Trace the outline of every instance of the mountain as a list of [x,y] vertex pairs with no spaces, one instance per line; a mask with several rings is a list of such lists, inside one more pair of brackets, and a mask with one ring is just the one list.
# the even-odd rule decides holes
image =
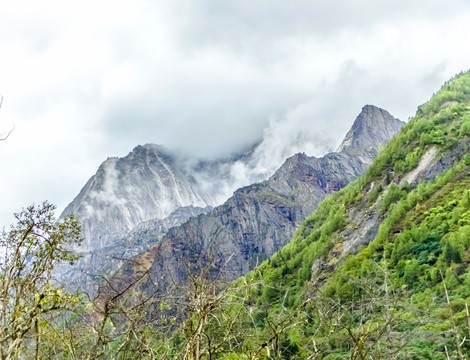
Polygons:
[[[89,290],[100,276],[109,277],[114,271],[114,267],[121,263],[124,258],[129,258],[142,251],[161,237],[162,233],[153,231],[152,226],[161,222],[175,226],[202,212],[191,209],[208,209],[225,201],[233,191],[242,186],[266,179],[281,165],[282,154],[289,154],[289,146],[284,149],[280,143],[273,159],[269,160],[269,155],[265,152],[273,149],[273,141],[269,137],[238,154],[213,160],[201,160],[174,154],[161,146],[148,144],[143,146],[137,146],[124,158],[110,158],[103,163],[77,196],[62,213],[61,218],[73,213],[81,222],[84,242],[75,250],[81,254],[81,259],[73,266],[63,266],[57,275],[58,281]],[[351,153],[355,146],[362,149],[357,155],[369,148],[368,153],[363,156],[360,163],[368,163],[375,152],[373,137],[379,142],[387,140],[395,127],[395,133],[401,123],[393,120],[391,115],[373,106],[365,106],[361,118],[356,121],[354,137],[359,142],[348,148]],[[327,191],[343,186],[356,175],[364,170],[362,166],[352,165],[357,168],[347,170],[346,175],[339,180],[337,185],[329,184]],[[174,215],[168,221],[164,220],[178,210],[180,223],[176,223]],[[137,239],[135,229],[141,229],[146,235]],[[315,206],[323,195],[313,195]],[[302,209],[296,224],[307,214]],[[293,229],[289,228],[282,239],[291,234]],[[310,212],[313,207],[304,207]],[[171,227],[164,227],[165,231]]]
[[79,250],[83,252],[93,251],[113,245],[132,230],[139,223],[153,219],[163,219],[179,208],[188,206],[203,207],[217,204],[215,198],[199,184],[178,159],[160,146],[148,144],[144,146],[138,146],[124,158],[110,158],[101,165],[96,173],[87,183],[76,198],[65,209],[61,217],[74,213],[81,222],[83,235],[85,240]]
[[[398,132],[403,123],[377,107],[368,105],[364,107],[351,128],[350,134],[338,151],[319,158],[298,154],[291,157],[266,181],[241,188],[222,205],[215,208],[207,214],[192,218],[180,226],[170,229],[162,240],[151,245],[148,251],[138,256],[125,264],[118,275],[111,280],[114,290],[126,287],[147,270],[158,277],[159,286],[164,288],[173,282],[184,283],[188,275],[185,271],[185,264],[208,261],[214,262],[214,268],[225,266],[224,276],[226,280],[232,280],[249,271],[255,266],[271,256],[289,241],[298,225],[310,214],[327,195],[342,188],[348,183],[366,170],[383,142],[389,140],[393,132]],[[152,289],[155,281],[150,275],[147,286]]]
[[363,107],[361,112],[341,143],[336,152],[343,152],[354,153],[356,150],[360,152],[369,152],[370,158],[376,154],[377,150],[377,144],[386,144],[393,136],[397,134],[400,128],[400,123],[393,121],[393,117],[386,111],[375,106],[367,105]]
[[[323,199],[316,209],[303,220],[288,243],[248,273],[227,284],[254,252],[268,255],[275,236],[287,228],[289,219],[294,219],[317,185],[327,192],[328,179],[322,177],[322,171],[340,176],[330,181],[330,188],[349,170],[353,169],[370,149],[361,150],[355,137],[369,138],[354,130],[337,153],[329,155],[335,165],[299,154],[291,158],[267,181],[240,189],[227,202],[172,229],[145,252],[126,262],[117,275],[101,288],[93,303],[84,302],[76,306],[77,298],[47,286],[44,292],[32,292],[28,305],[19,297],[20,307],[12,313],[20,322],[36,328],[28,339],[37,339],[35,350],[52,356],[89,357],[90,353],[100,357],[121,359],[136,358],[169,359],[284,359],[288,360],[341,359],[411,359],[466,360],[470,351],[470,269],[470,72],[465,72],[448,81],[376,156],[364,174],[348,185]],[[45,310],[49,314],[39,323],[30,319]],[[255,232],[262,234],[254,249],[252,237]],[[55,318],[53,311],[66,309]],[[230,230],[238,239],[226,237]],[[361,155],[354,160],[349,152]],[[353,128],[362,129],[361,120]],[[259,222],[255,218],[265,218],[267,223]],[[285,206],[289,199],[298,200]],[[278,231],[268,232],[271,225]]]
[[74,290],[79,289],[86,292],[89,296],[96,294],[98,287],[103,281],[103,279],[109,277],[113,274],[128,260],[148,249],[149,244],[159,240],[168,230],[185,222],[192,218],[208,212],[212,209],[211,205],[204,208],[191,206],[179,207],[168,216],[162,219],[154,219],[143,222],[134,227],[128,234],[120,239],[116,240],[111,244],[107,246],[82,253],[80,258],[75,261],[73,265],[67,264],[62,264],[58,266],[55,272],[55,280],[66,285],[68,289]]
[[[245,356],[247,347],[258,348],[257,357],[262,358],[272,356],[283,359],[466,359],[470,351],[470,317],[468,307],[470,299],[470,123],[470,71],[459,75],[450,81],[427,103],[419,107],[416,115],[374,160],[364,175],[326,200],[302,223],[289,243],[242,280],[255,283],[248,299],[244,298],[244,304],[249,304],[249,311],[236,320],[241,324],[252,323],[253,327],[245,327],[244,336],[248,341],[237,342],[228,352],[235,358]],[[203,332],[212,335],[212,327],[225,336],[227,346],[236,342],[220,323],[208,323]],[[351,134],[339,149],[343,151],[357,142]],[[210,339],[216,343],[216,336]]]

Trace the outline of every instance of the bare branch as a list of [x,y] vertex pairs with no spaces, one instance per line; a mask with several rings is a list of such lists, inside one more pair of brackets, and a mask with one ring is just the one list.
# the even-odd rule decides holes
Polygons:
[[[6,133],[0,133],[0,141],[3,141],[7,139],[13,131],[15,128],[15,126],[13,126],[13,128]],[[3,96],[0,95],[0,108],[1,108],[3,101]]]

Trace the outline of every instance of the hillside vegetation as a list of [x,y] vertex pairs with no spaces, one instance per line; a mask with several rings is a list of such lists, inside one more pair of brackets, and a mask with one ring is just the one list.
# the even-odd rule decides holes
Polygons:
[[[223,259],[223,266],[216,266],[220,261],[217,255],[201,251],[182,265],[187,282],[161,282],[162,273],[149,271],[149,267],[141,267],[134,282],[121,290],[108,281],[112,296],[103,291],[94,300],[68,294],[50,284],[51,272],[56,263],[77,260],[65,246],[80,241],[78,223],[72,218],[57,224],[47,203],[42,210],[32,207],[17,216],[18,225],[2,235],[2,242],[9,247],[0,267],[1,320],[0,359],[182,359],[186,360],[351,359],[460,359],[469,359],[470,347],[470,163],[470,72],[465,72],[448,81],[429,102],[419,107],[416,115],[374,160],[365,175],[326,199],[299,227],[290,243],[246,275],[229,284],[223,282],[234,258]],[[143,263],[149,262],[154,254],[141,255]],[[143,291],[139,284],[152,285]],[[182,252],[182,247],[175,247],[175,252]]]
[[316,211],[305,220],[290,243],[247,275],[234,283],[216,296],[217,276],[210,276],[210,267],[192,278],[192,286],[186,289],[185,321],[159,343],[160,358],[193,359],[467,359],[470,352],[470,273],[467,268],[470,258],[470,72],[459,74],[450,81],[427,103],[419,107],[416,115],[375,159],[365,175],[322,202]]
[[[250,299],[257,309],[270,308],[270,315],[264,310],[256,314],[256,334],[264,338],[273,333],[272,318],[292,324],[279,335],[279,344],[270,346],[280,358],[369,359],[467,359],[470,352],[470,319],[468,307],[470,300],[470,273],[468,269],[470,237],[470,73],[466,72],[446,83],[430,101],[419,108],[416,115],[375,159],[365,175],[323,202],[298,230],[292,241],[249,276],[263,283]],[[265,358],[273,356],[266,349]]]

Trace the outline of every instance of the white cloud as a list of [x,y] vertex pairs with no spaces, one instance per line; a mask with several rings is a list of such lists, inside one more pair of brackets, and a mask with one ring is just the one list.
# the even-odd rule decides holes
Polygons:
[[[0,15],[0,93],[6,97],[0,113],[0,133],[15,125],[15,131],[7,141],[0,143],[1,225],[9,222],[11,213],[32,202],[47,199],[63,208],[74,197],[103,160],[110,156],[123,156],[137,144],[157,143],[188,153],[209,157],[228,153],[260,139],[270,120],[297,115],[285,131],[290,134],[298,127],[302,128],[301,137],[328,138],[333,143],[344,134],[364,104],[371,103],[384,108],[402,119],[412,116],[417,106],[428,99],[444,81],[461,70],[469,68],[470,49],[466,46],[470,6],[465,0],[380,2],[369,0],[356,1],[264,0],[238,1],[186,0],[133,1],[87,0],[76,2],[18,0],[2,4]],[[308,117],[316,126],[302,127]],[[334,122],[335,134],[329,133],[329,126]]]

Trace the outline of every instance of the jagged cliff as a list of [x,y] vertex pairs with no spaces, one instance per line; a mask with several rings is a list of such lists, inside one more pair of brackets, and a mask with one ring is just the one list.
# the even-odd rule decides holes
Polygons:
[[61,217],[74,213],[82,223],[82,230],[85,241],[78,250],[83,253],[114,245],[118,241],[139,223],[153,219],[163,219],[179,208],[188,206],[203,207],[216,204],[215,198],[201,186],[188,171],[183,164],[179,163],[177,158],[160,146],[148,144],[144,146],[138,146],[124,158],[111,158],[105,161],[99,168],[96,174],[89,180],[80,193],[67,207]]
[[348,132],[336,152],[347,152],[351,154],[361,155],[366,152],[369,155],[363,161],[369,161],[377,152],[377,144],[385,145],[393,136],[397,134],[402,124],[395,122],[392,117],[387,111],[371,105],[365,105],[362,110],[351,129]]
[[153,243],[159,240],[170,229],[188,221],[191,217],[195,217],[208,212],[213,208],[209,206],[203,208],[191,206],[187,206],[178,208],[168,216],[162,219],[154,219],[143,222],[139,224],[124,237],[107,246],[90,251],[82,253],[80,258],[72,265],[66,264],[59,265],[53,275],[58,282],[65,284],[68,289],[74,290],[79,289],[86,292],[90,295],[94,295],[97,289],[102,282],[116,272],[126,261],[148,249],[149,243]]
[[183,225],[171,229],[161,242],[153,244],[148,251],[124,265],[120,273],[112,279],[116,287],[125,286],[144,270],[135,264],[140,262],[147,267],[151,264],[149,286],[153,286],[156,276],[160,285],[164,287],[171,281],[185,281],[186,273],[185,263],[200,262],[210,258],[215,267],[225,266],[224,274],[229,281],[248,271],[263,260],[269,257],[287,243],[294,233],[295,229],[318,205],[329,194],[340,189],[353,179],[364,172],[383,142],[389,140],[392,133],[398,132],[403,123],[384,111],[372,106],[365,106],[355,121],[347,137],[337,152],[328,154],[321,158],[309,157],[304,154],[298,154],[288,159],[267,181],[242,188],[236,192],[227,202],[208,213],[191,219]]
[[[65,265],[55,271],[55,279],[73,289],[81,289],[92,293],[99,282],[113,274],[123,260],[128,259],[145,250],[149,243],[155,242],[169,229],[186,221],[191,217],[207,212],[215,205],[220,204],[240,181],[231,174],[233,164],[247,166],[255,160],[252,155],[256,145],[243,152],[214,160],[200,160],[177,155],[158,145],[148,144],[133,149],[125,158],[110,158],[103,162],[94,176],[92,176],[76,198],[69,204],[62,214],[62,218],[73,213],[80,220],[84,240],[81,245],[73,249],[82,256],[73,266]],[[254,170],[251,177],[258,179],[265,175]]]
[[[204,161],[176,156],[157,145],[138,146],[124,158],[110,158],[101,165],[97,172],[87,183],[80,193],[64,211],[61,217],[74,213],[82,223],[84,242],[77,250],[83,256],[73,267],[65,266],[56,272],[58,280],[74,287],[90,290],[94,282],[101,276],[109,277],[121,262],[144,250],[164,234],[155,230],[165,223],[164,231],[202,213],[193,210],[217,205],[238,186],[265,178],[272,173],[268,170],[278,159],[268,167],[263,149],[271,147],[262,142],[242,153],[211,161]],[[342,145],[337,153],[329,155],[310,164],[310,158],[300,155],[293,156],[269,182],[267,190],[245,189],[245,193],[265,194],[265,199],[254,197],[249,201],[251,207],[257,208],[256,202],[270,201],[274,207],[279,196],[283,197],[280,207],[289,213],[286,229],[268,230],[273,219],[274,213],[239,215],[252,217],[251,223],[259,221],[256,229],[240,229],[255,242],[269,232],[273,239],[271,244],[265,244],[267,252],[261,251],[260,258],[270,255],[291,236],[294,228],[315,207],[325,194],[340,188],[358,174],[362,173],[377,150],[377,144],[386,141],[402,124],[385,111],[369,105],[364,107],[343,144],[354,139],[354,144]],[[226,238],[239,237],[239,233],[230,231],[223,234]],[[174,214],[166,221],[167,217],[178,209],[180,223],[174,221]],[[315,189],[303,184],[318,181]],[[199,236],[207,237],[210,230],[205,229]],[[284,226],[283,214],[277,222]],[[354,155],[355,159],[351,162],[345,157]],[[302,178],[302,172],[313,179]],[[230,205],[236,210],[241,204]],[[295,190],[295,196],[288,195]],[[238,199],[238,194],[231,201]]]

